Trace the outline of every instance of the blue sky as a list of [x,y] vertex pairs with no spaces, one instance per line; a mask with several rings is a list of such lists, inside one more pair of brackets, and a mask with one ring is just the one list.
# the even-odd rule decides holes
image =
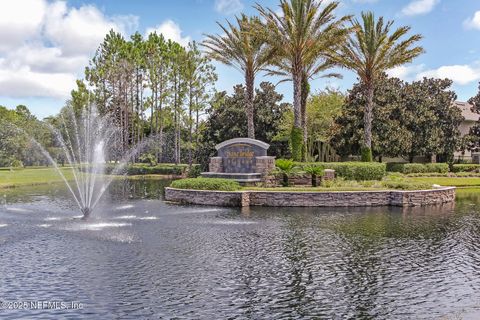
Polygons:
[[[40,118],[56,113],[65,102],[76,78],[82,78],[82,71],[106,32],[112,28],[127,36],[137,30],[144,34],[151,30],[163,32],[166,36],[182,43],[192,40],[202,41],[203,34],[219,32],[215,21],[224,21],[241,12],[255,15],[254,1],[242,0],[189,0],[163,1],[76,0],[68,1],[30,0],[0,1],[0,105],[14,107],[18,104],[25,104]],[[427,52],[410,64],[390,71],[390,74],[409,81],[426,77],[452,78],[459,100],[465,100],[476,94],[480,75],[480,1],[460,0],[340,0],[338,15],[353,14],[358,15],[361,11],[372,10],[376,15],[395,20],[395,25],[410,25],[413,33],[421,33],[424,37],[421,43]],[[219,79],[216,85],[217,89],[231,91],[232,86],[242,81],[242,75],[232,68],[216,64]],[[312,82],[312,90],[320,90],[330,86],[346,91],[357,79],[350,71],[339,70],[344,75],[344,79],[316,80]],[[287,83],[278,86],[278,91],[284,94],[284,101],[292,101],[291,84]],[[266,7],[278,8],[278,0],[257,1]],[[278,79],[267,78],[261,75],[256,83],[269,80],[276,83]]]

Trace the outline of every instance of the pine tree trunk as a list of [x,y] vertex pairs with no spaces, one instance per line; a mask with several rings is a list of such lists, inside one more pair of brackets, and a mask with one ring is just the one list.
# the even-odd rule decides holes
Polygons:
[[193,132],[192,134],[193,126],[193,119],[192,115],[193,109],[193,91],[192,87],[193,85],[194,84],[190,83],[189,94],[189,125],[189,143],[188,158],[188,162],[190,169],[192,165],[192,157],[193,137]]
[[195,132],[196,144],[196,148],[198,148],[199,142],[199,135],[198,131],[199,127],[199,113],[198,96],[198,92],[196,95],[196,119]]
[[[158,162],[161,162],[163,159],[163,126],[164,126],[162,110],[163,104],[163,96],[164,84],[162,79],[160,76],[160,99],[157,114],[158,112],[159,123],[160,121],[159,137],[158,142],[159,140],[160,148],[159,146]],[[162,67],[161,72],[163,72],[163,68]]]
[[245,76],[246,89],[245,96],[246,111],[247,121],[247,134],[248,138],[255,139],[254,116],[254,74],[250,71],[246,71]]
[[175,90],[174,97],[174,160],[175,164],[178,164],[178,146],[177,125],[178,125],[177,120],[177,89],[178,91],[177,84],[177,80],[175,76],[175,80],[174,89]]

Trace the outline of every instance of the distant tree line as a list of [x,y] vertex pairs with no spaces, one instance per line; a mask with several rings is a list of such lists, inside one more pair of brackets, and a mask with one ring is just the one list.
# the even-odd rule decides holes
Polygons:
[[200,120],[209,100],[216,77],[214,68],[198,48],[196,42],[191,42],[185,47],[171,40],[167,40],[160,34],[152,33],[145,39],[138,33],[133,34],[130,40],[126,40],[121,34],[111,31],[100,46],[85,72],[85,77],[93,93],[91,98],[103,113],[111,113],[116,117],[117,123],[123,130],[117,140],[116,149],[121,154],[130,146],[144,140],[146,136],[156,136],[153,148],[157,161],[192,162],[195,150]]

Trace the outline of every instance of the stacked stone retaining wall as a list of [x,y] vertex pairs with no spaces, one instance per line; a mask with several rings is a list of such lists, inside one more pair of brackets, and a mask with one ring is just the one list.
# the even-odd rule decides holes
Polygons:
[[310,207],[338,207],[397,206],[408,207],[429,205],[446,203],[455,201],[455,187],[446,187],[437,189],[412,191],[363,191],[329,192],[306,192],[272,191],[218,191],[166,188],[165,193],[165,199],[169,201],[192,204],[241,207],[248,206],[261,206]]

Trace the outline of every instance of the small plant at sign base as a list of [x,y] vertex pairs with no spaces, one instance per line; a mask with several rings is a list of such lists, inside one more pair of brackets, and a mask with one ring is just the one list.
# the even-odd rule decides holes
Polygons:
[[295,165],[294,161],[290,159],[277,159],[275,162],[276,167],[281,171],[283,176],[283,180],[282,185],[285,186],[289,186],[289,174],[292,172]]
[[311,183],[313,187],[317,187],[317,177],[323,175],[324,171],[323,167],[316,165],[311,164],[304,167],[303,170],[307,173],[311,175]]

